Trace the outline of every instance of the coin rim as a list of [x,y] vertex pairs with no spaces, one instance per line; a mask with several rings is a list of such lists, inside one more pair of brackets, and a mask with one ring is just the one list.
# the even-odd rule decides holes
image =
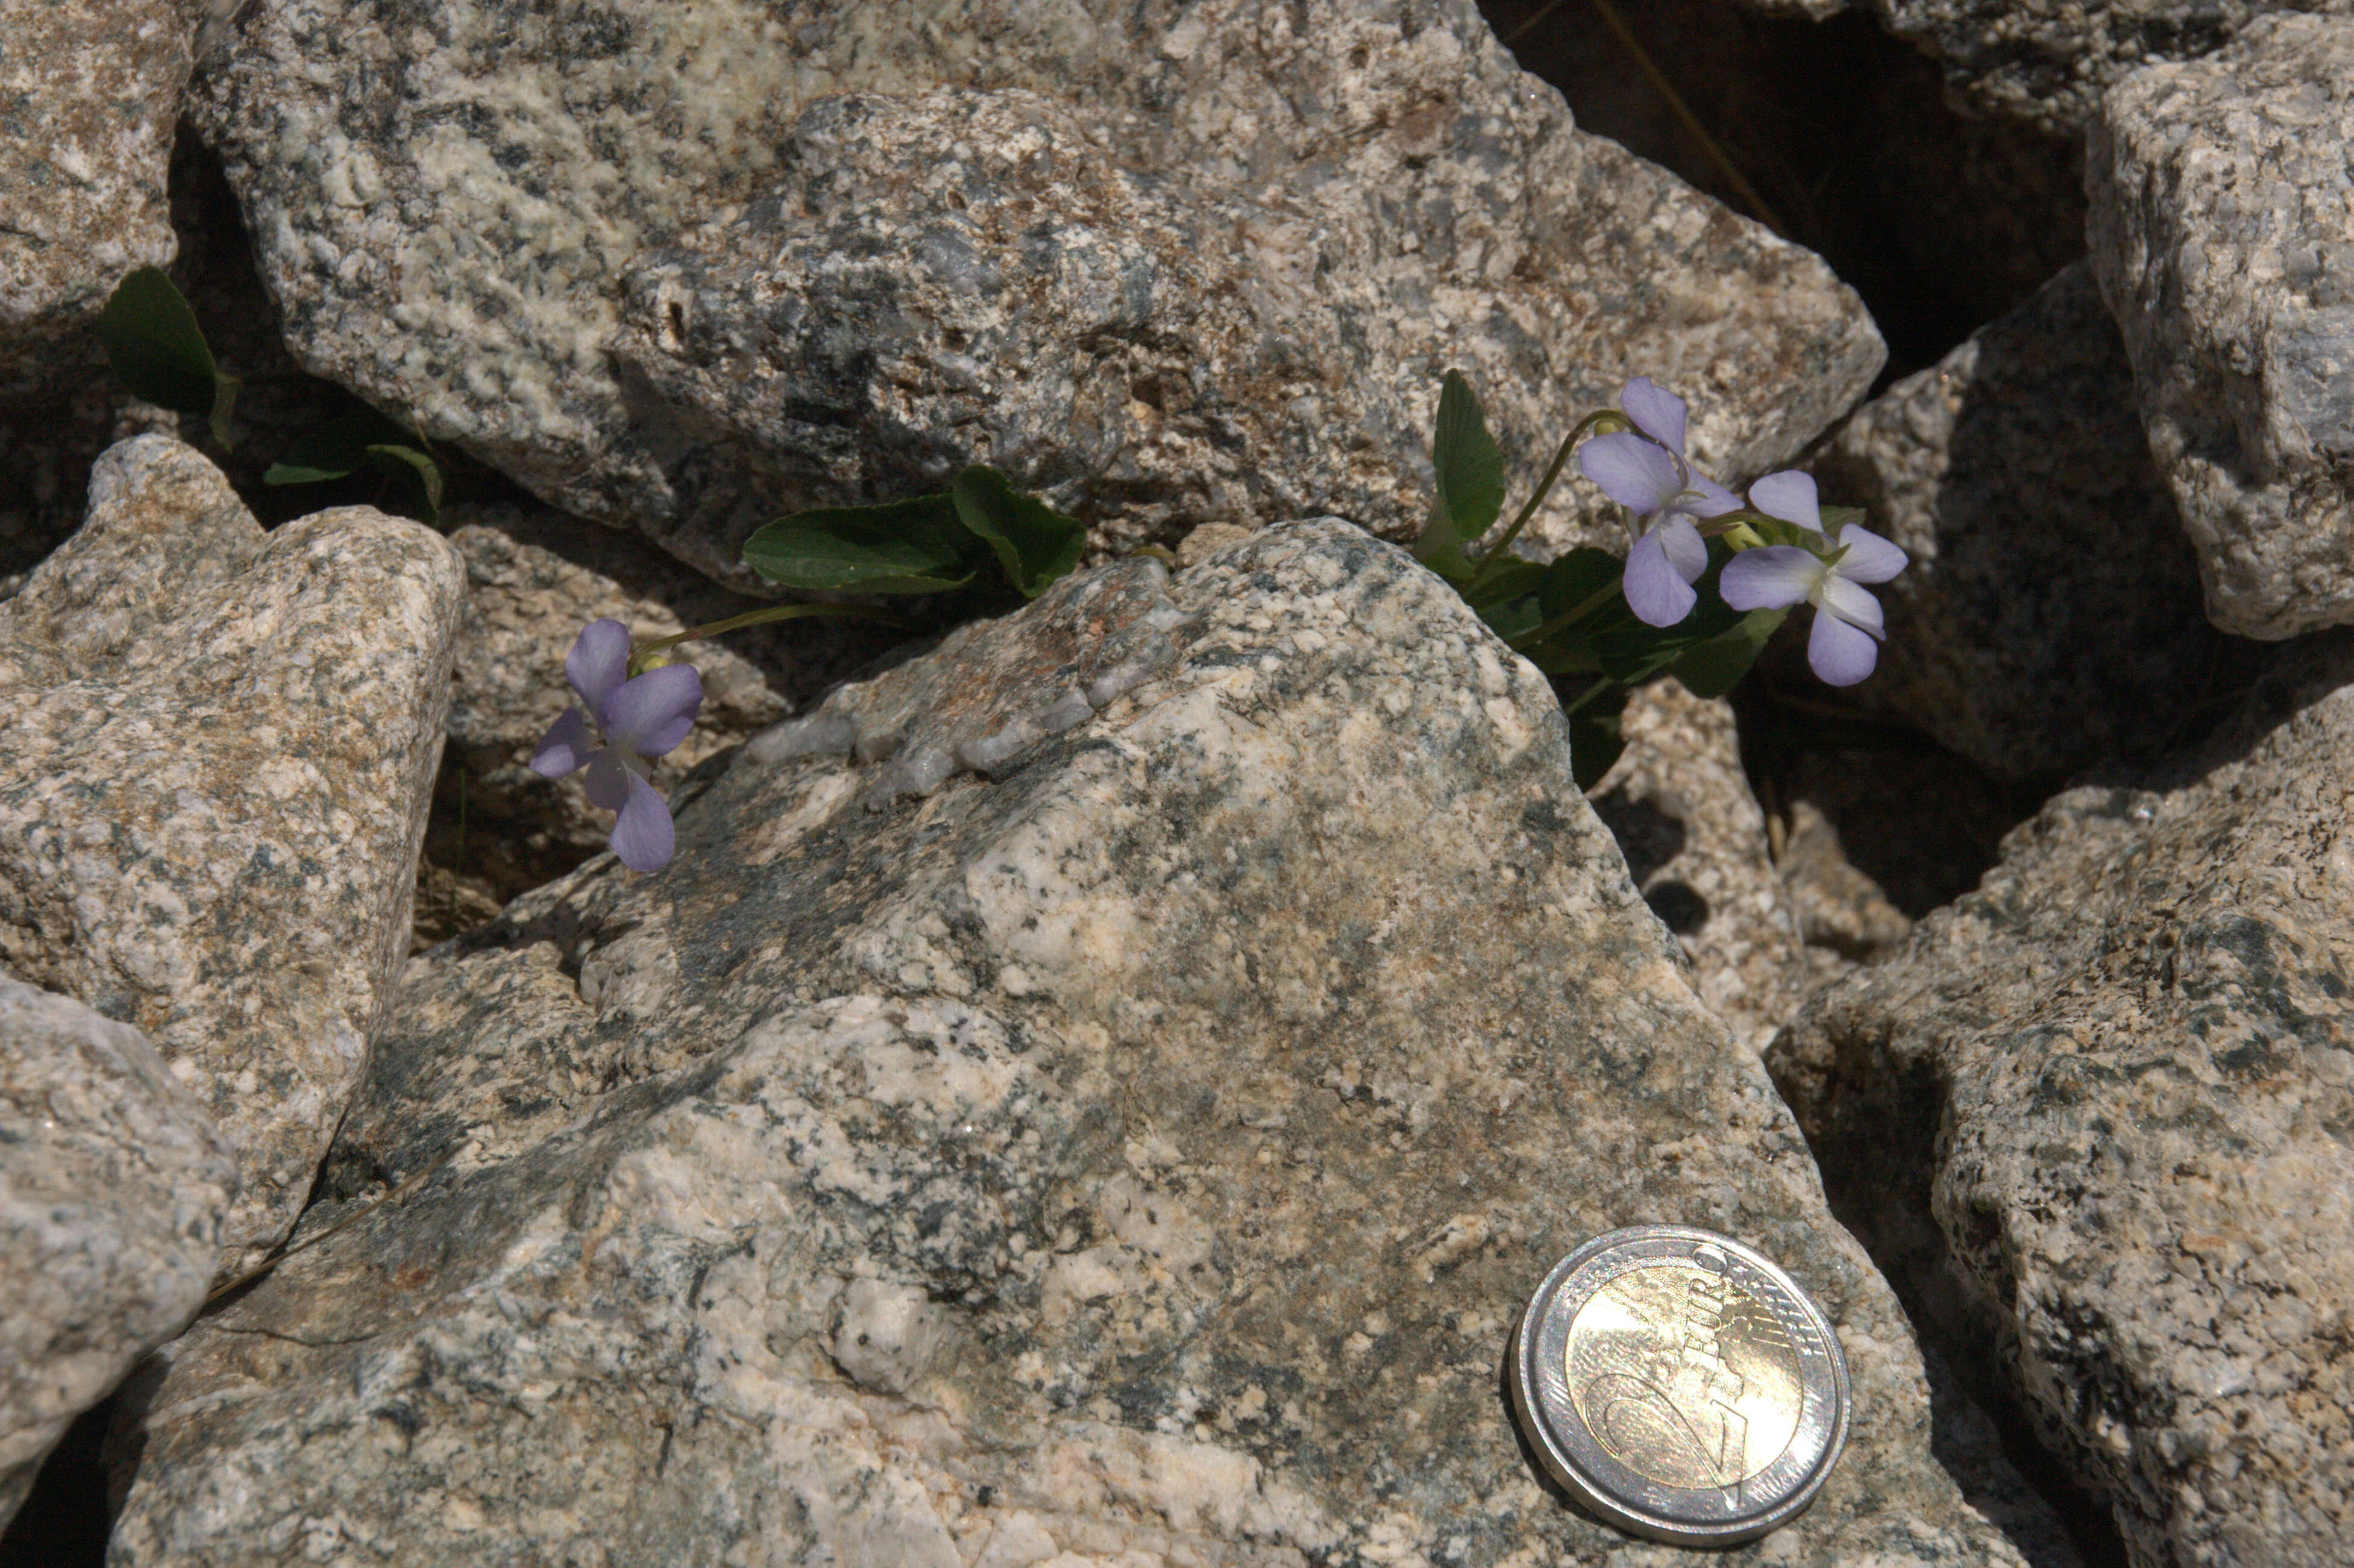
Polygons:
[[[1851,1417],[1851,1389],[1843,1350],[1827,1311],[1784,1269],[1747,1243],[1699,1227],[1676,1224],[1644,1224],[1618,1229],[1590,1239],[1552,1268],[1524,1309],[1514,1340],[1512,1396],[1522,1427],[1548,1473],[1596,1515],[1632,1532],[1672,1545],[1734,1545],[1758,1538],[1788,1522],[1810,1505],[1844,1452]],[[1822,1337],[1831,1371],[1832,1428],[1820,1456],[1803,1482],[1784,1498],[1755,1514],[1714,1523],[1695,1523],[1648,1512],[1605,1489],[1598,1478],[1587,1475],[1556,1438],[1538,1389],[1537,1346],[1544,1320],[1567,1281],[1598,1255],[1629,1244],[1660,1240],[1712,1245],[1740,1258],[1782,1287]],[[1571,1409],[1562,1418],[1584,1425]]]

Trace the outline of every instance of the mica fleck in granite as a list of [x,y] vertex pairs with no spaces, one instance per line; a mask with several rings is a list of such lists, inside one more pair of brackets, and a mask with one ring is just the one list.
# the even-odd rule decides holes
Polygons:
[[237,1149],[244,1186],[225,1228],[225,1270],[250,1261],[284,1236],[309,1193],[319,1160],[366,1068],[368,1035],[406,950],[416,856],[438,755],[462,580],[459,556],[429,529],[362,507],[321,513],[265,535],[208,461],[169,438],[147,435],[109,450],[93,473],[87,522],[0,609],[0,687],[6,745],[0,747],[0,962],[22,980],[63,993],[143,1031]]
[[[1404,552],[1331,518],[1274,526],[1167,579],[1143,560],[1107,567],[698,773],[679,793],[677,859],[635,881],[602,857],[412,963],[308,1226],[449,1156],[411,1196],[323,1241],[175,1344],[137,1423],[144,1454],[111,1547],[117,1568],[360,1558],[443,1563],[851,1563],[904,1568],[1638,1564],[1682,1560],[1589,1521],[1541,1482],[1517,1441],[1497,1371],[1520,1308],[1557,1257],[1600,1229],[1688,1220],[1754,1240],[1828,1303],[1855,1375],[1855,1438],[1811,1512],[1738,1561],[1819,1568],[2016,1567],[2020,1559],[1932,1458],[1922,1364],[1887,1287],[1825,1207],[1802,1141],[1757,1062],[1703,1006],[1571,776],[1566,727],[1546,683]],[[924,747],[990,768],[911,766]]]

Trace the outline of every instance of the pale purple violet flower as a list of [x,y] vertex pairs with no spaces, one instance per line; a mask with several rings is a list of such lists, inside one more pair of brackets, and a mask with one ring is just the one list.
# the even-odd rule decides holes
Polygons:
[[649,761],[677,747],[688,735],[704,696],[698,674],[690,664],[667,664],[625,679],[631,649],[631,634],[621,622],[610,619],[593,621],[580,633],[566,660],[567,680],[594,720],[571,707],[549,728],[529,766],[535,773],[555,779],[586,768],[585,790],[592,804],[619,812],[609,843],[624,865],[635,872],[652,872],[668,863],[674,848],[674,827],[665,801],[648,781]]
[[[1872,673],[1884,625],[1880,602],[1859,584],[1890,581],[1908,565],[1907,555],[1892,542],[1854,524],[1842,527],[1836,542],[1824,540],[1822,551],[1791,546],[1760,546],[1743,551],[1725,566],[1719,582],[1723,601],[1734,609],[1785,609],[1807,601],[1817,609],[1808,641],[1808,662],[1818,676],[1832,686],[1854,685]],[[1822,537],[1816,482],[1804,472],[1787,471],[1765,476],[1750,487],[1749,501],[1761,513],[1807,528]]]
[[1718,516],[1740,508],[1739,498],[1692,469],[1684,459],[1687,404],[1645,377],[1635,377],[1621,390],[1619,404],[1638,431],[1606,434],[1586,441],[1578,454],[1582,471],[1609,496],[1636,514],[1642,531],[1628,556],[1621,586],[1629,608],[1639,620],[1657,628],[1677,625],[1691,612],[1698,598],[1691,586],[1706,569],[1708,549],[1692,519]]

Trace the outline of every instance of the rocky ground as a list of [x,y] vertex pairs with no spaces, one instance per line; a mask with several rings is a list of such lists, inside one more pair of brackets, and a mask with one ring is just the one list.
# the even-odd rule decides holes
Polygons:
[[[1684,1557],[1588,1519],[1531,1463],[1498,1376],[1521,1307],[1558,1256],[1617,1225],[1680,1221],[1740,1235],[1789,1268],[1837,1323],[1856,1399],[1848,1453],[1812,1510],[1734,1563],[2327,1568],[2354,1552],[2354,13],[2340,5],[1967,6],[1830,0],[1076,0],[1056,5],[447,2],[429,18],[373,0],[111,1],[39,13],[0,55],[0,1564],[830,1563],[872,1568],[1660,1564]],[[1796,463],[1905,550],[1873,679],[1834,692],[1808,673],[1802,614],[1728,699],[1639,687],[1615,767],[1580,790],[1560,694],[1405,551],[1430,508],[1432,411],[1448,367],[1478,383],[1519,496],[1574,418],[1648,375],[1690,400],[1693,461],[1733,484]],[[780,512],[897,498],[988,461],[1087,525],[1088,564],[1017,612],[940,635],[805,619],[688,645],[705,701],[653,776],[677,821],[668,865],[629,871],[580,781],[532,771],[585,623],[659,638],[773,601],[741,544]],[[240,395],[227,445],[110,376],[96,320],[118,279],[167,264]],[[437,512],[380,478],[269,484],[274,456],[367,407],[430,442],[447,482]],[[1522,536],[1532,559],[1625,537],[1592,485],[1569,482]]]

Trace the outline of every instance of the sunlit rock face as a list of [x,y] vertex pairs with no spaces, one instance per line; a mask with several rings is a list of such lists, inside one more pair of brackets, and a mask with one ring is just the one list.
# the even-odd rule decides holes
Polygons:
[[1335,518],[1276,526],[1172,577],[1143,560],[1094,571],[699,770],[678,792],[678,854],[662,874],[634,878],[603,856],[414,962],[323,1179],[313,1234],[397,1181],[423,1184],[300,1255],[179,1342],[142,1401],[143,1457],[111,1551],[122,1564],[287,1563],[357,1552],[431,1563],[1617,1563],[1639,1551],[1542,1486],[1516,1438],[1498,1369],[1522,1304],[1558,1257],[1594,1234],[1639,1221],[1690,1221],[1754,1240],[1824,1299],[1855,1374],[1855,1436],[1819,1501],[1771,1546],[1777,1563],[2017,1564],[1928,1454],[1928,1403],[1908,1330],[1882,1279],[1825,1209],[1805,1148],[1754,1054],[1711,1015],[1572,779],[1566,726],[1545,683],[1402,552]]
[[2090,257],[2131,359],[2151,447],[2199,554],[2209,619],[2226,631],[2275,640],[2354,620],[2354,202],[2347,188],[2348,147],[2354,146],[2354,16],[2274,17],[2249,28],[2231,48],[2204,60],[2139,70],[2110,91],[2087,130]]
[[[1883,350],[1861,304],[1820,262],[1574,124],[1556,91],[1514,68],[1469,0],[1002,4],[820,5],[782,16],[752,0],[530,8],[461,0],[423,26],[378,0],[304,0],[253,9],[205,79],[195,120],[238,188],[292,347],[307,366],[494,463],[569,512],[647,531],[686,561],[755,591],[738,552],[752,526],[800,505],[897,499],[975,460],[997,463],[1118,545],[1332,510],[1394,538],[1417,526],[1428,497],[1425,435],[1446,368],[1475,377],[1511,456],[1532,471],[1575,418],[1643,373],[1693,400],[1695,458],[1734,480],[1790,457],[1867,387]],[[1564,545],[1595,526],[1568,491],[1531,540]]]
[[2317,1568],[2342,1563],[2354,1516],[2347,1303],[2354,1298],[2354,1165],[2345,1137],[2354,1104],[2354,652],[2341,634],[2315,641],[2266,681],[2213,745],[2161,770],[2067,790],[2012,833],[1981,888],[1925,919],[1897,953],[1819,994],[1769,1057],[1851,1223],[1927,1308],[1924,1330],[1978,1349],[2086,1487],[2107,1501],[2136,1564],[2254,1563]]

